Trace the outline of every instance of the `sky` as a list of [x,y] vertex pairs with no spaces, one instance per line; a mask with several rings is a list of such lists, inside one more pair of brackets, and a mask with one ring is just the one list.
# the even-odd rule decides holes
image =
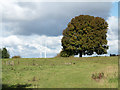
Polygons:
[[101,17],[105,19],[108,23],[109,27],[108,28],[107,38],[109,47],[107,56],[111,53],[114,54],[118,54],[118,2],[12,2],[8,0],[7,2],[2,1],[0,4],[0,18],[1,16],[0,26],[1,30],[0,31],[0,47],[6,47],[8,50],[11,56],[19,55],[24,58],[36,58],[45,57],[45,50],[47,53],[47,58],[54,57],[60,52],[62,48],[61,44],[62,34],[63,30],[67,27],[67,25],[71,20],[73,18],[76,16],[81,15],[89,15],[97,17]]

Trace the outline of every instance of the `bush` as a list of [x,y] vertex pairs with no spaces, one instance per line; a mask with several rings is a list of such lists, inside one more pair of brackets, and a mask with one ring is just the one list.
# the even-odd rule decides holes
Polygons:
[[19,56],[14,56],[11,58],[22,58]]
[[68,57],[73,55],[69,52],[67,51],[61,51],[60,54],[61,57]]
[[104,73],[103,72],[101,73],[96,73],[92,74],[92,78],[95,79],[100,79],[104,77]]

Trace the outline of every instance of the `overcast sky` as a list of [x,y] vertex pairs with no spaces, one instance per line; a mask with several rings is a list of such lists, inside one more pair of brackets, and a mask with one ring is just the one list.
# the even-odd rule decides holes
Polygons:
[[108,32],[107,35],[108,43],[109,47],[108,54],[113,53],[117,54],[118,52],[118,3],[116,2],[11,2],[8,0],[8,2],[1,2],[0,5],[1,9],[0,10],[1,15],[1,19],[0,23],[1,31],[0,39],[2,43],[0,45],[1,47],[5,47],[9,50],[11,57],[15,55],[20,55],[21,57],[28,58],[40,57],[40,52],[42,52],[42,56],[44,57],[44,52],[46,49],[47,53],[47,57],[53,57],[57,55],[61,50],[61,42],[62,34],[63,30],[67,27],[67,25],[73,17],[83,14],[81,15],[87,15],[98,16],[103,18],[108,22],[109,26]]

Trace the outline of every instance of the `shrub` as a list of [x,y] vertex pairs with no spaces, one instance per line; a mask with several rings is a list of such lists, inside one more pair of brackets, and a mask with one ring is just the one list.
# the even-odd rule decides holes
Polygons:
[[66,51],[61,51],[60,54],[61,57],[69,57],[71,55]]
[[103,73],[98,73],[92,74],[92,79],[96,79],[94,80],[99,79],[100,79],[104,77],[104,73],[102,72]]
[[14,56],[11,58],[22,58],[19,56]]
[[115,54],[110,54],[110,56],[118,56]]

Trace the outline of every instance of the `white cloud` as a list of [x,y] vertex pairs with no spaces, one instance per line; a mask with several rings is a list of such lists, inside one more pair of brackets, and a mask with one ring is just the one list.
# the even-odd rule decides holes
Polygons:
[[19,20],[19,21],[26,20],[31,20],[37,17],[37,12],[36,12],[30,8],[26,7],[21,7],[21,6],[17,4],[19,3],[14,1],[16,0],[9,1],[11,0],[4,0],[0,1],[0,13],[2,13],[3,20],[4,19],[9,21],[10,20],[14,21]]
[[108,29],[109,27],[108,32],[108,39],[113,39],[111,40],[116,39],[118,39],[118,18],[114,16],[110,16],[112,17],[109,17],[107,21],[109,26]]
[[4,46],[5,45],[10,45],[8,46],[15,45],[21,45],[22,43],[21,44],[22,41],[16,36],[12,36],[12,35],[8,37],[3,38],[5,37],[3,37],[2,41]]
[[109,54],[112,53],[118,54],[118,18],[114,16],[110,16],[112,17],[109,17],[107,21],[109,26],[108,32],[107,35],[108,36],[107,39],[108,39],[109,51],[108,49]]
[[[43,56],[46,49],[47,55],[47,57],[53,57],[58,54],[61,50],[61,40],[62,36],[51,37],[43,36],[34,35],[28,36],[20,36],[10,35],[12,36],[4,37],[3,38],[3,44],[2,42],[3,46],[4,47],[8,48],[9,52],[10,52],[11,56],[16,55],[21,55],[23,57],[40,57],[40,52],[42,52]],[[47,46],[46,44],[47,42]]]

